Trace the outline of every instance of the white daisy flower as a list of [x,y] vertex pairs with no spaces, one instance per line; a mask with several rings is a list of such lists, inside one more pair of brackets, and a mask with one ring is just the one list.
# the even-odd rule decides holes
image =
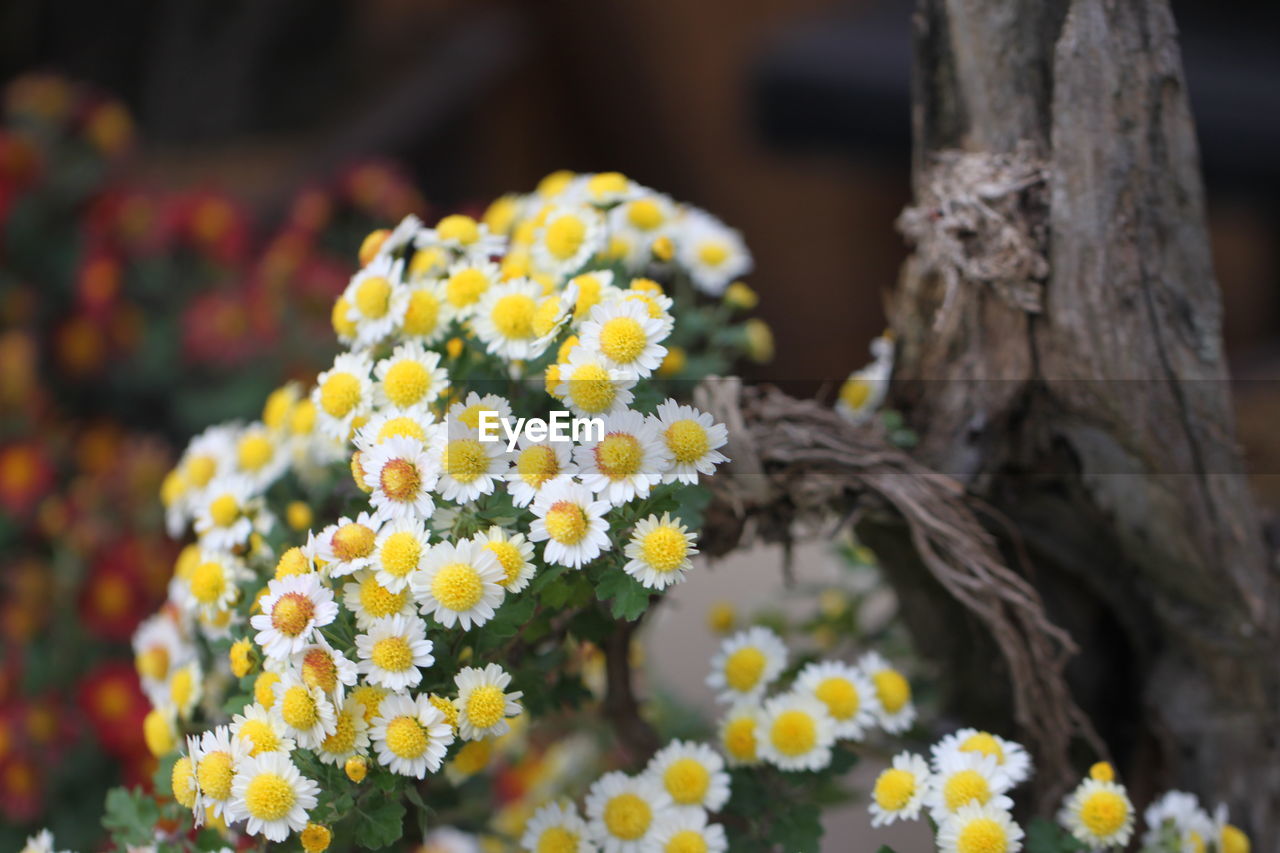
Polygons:
[[309,687],[318,687],[337,704],[342,704],[346,688],[354,686],[357,680],[357,666],[341,652],[333,648],[321,634],[317,633],[316,642],[304,648],[295,654],[292,660],[293,669]]
[[309,810],[316,806],[319,787],[314,781],[302,776],[286,754],[276,752],[268,752],[244,760],[238,767],[232,785],[232,800],[227,809],[228,822],[246,821],[246,832],[250,835],[260,835],[271,841],[284,841],[291,832],[298,832],[307,825]]
[[364,706],[352,696],[348,696],[336,713],[336,724],[333,732],[326,737],[314,750],[318,759],[323,763],[341,768],[349,757],[366,754],[370,744],[369,731],[370,726],[366,719]]
[[1066,797],[1058,819],[1060,824],[1067,829],[1077,841],[1094,851],[1110,848],[1122,849],[1128,846],[1134,830],[1135,815],[1133,805],[1124,787],[1115,782],[1109,764],[1104,771],[1100,769],[1084,780]]
[[318,687],[310,687],[296,675],[289,672],[272,686],[276,698],[272,708],[278,710],[287,730],[300,748],[314,749],[336,729],[336,709],[328,696]]
[[565,292],[573,291],[572,309],[572,319],[575,324],[583,322],[595,306],[612,301],[621,294],[621,290],[613,285],[614,277],[612,270],[594,270],[577,275],[568,282]]
[[355,327],[354,341],[357,346],[370,347],[379,343],[391,334],[396,324],[396,318],[393,309],[396,292],[403,278],[404,261],[383,255],[376,258],[353,276],[342,296],[348,306],[346,320]]
[[559,382],[552,391],[553,395],[564,402],[576,414],[582,417],[605,417],[625,410],[635,397],[632,390],[638,380],[634,374],[610,366],[600,353],[578,344],[569,354],[567,362],[558,365]]
[[402,694],[393,694],[383,698],[369,733],[378,761],[396,774],[422,779],[429,772],[436,773],[440,768],[448,747],[454,740],[454,733],[441,711],[432,704],[425,694],[412,697]]
[[499,581],[508,594],[520,592],[526,588],[536,572],[536,567],[533,561],[534,545],[521,533],[509,534],[497,525],[493,525],[488,530],[477,533],[473,539],[476,545],[492,552],[503,571],[503,578]]
[[723,827],[719,824],[709,823],[707,813],[699,808],[688,809],[676,809],[660,818],[655,829],[650,849],[659,853],[682,853],[693,850],[709,853],[727,853],[728,843]]
[[358,670],[368,683],[385,687],[397,693],[416,686],[421,682],[421,670],[434,664],[433,643],[426,638],[425,624],[419,618],[396,615],[378,620],[364,633],[356,636],[355,641],[359,661]]
[[871,363],[849,375],[839,390],[835,408],[838,414],[853,423],[861,423],[870,418],[881,406],[887,394],[893,367],[893,340],[885,335],[872,340],[871,349],[874,359]]
[[373,405],[374,387],[370,375],[373,366],[367,354],[360,352],[344,352],[336,357],[332,367],[318,376],[310,397],[316,409],[316,417],[322,433],[343,442],[348,440],[355,420],[368,415]]
[[201,735],[198,750],[192,751],[191,758],[197,784],[197,797],[194,810],[201,814],[210,808],[215,816],[224,817],[232,796],[232,785],[237,766],[248,756],[243,741],[233,736],[227,726],[223,725],[206,731]]
[[752,258],[739,232],[730,228],[710,214],[695,208],[688,208],[678,224],[677,259],[688,272],[696,288],[707,295],[718,296],[722,294],[730,282],[750,272],[753,265]]
[[776,633],[762,626],[753,626],[726,638],[711,662],[711,672],[707,679],[707,685],[717,692],[717,701],[730,702],[746,699],[756,699],[781,673],[786,666],[788,652],[786,646]]
[[1202,807],[1195,795],[1175,790],[1165,793],[1150,804],[1144,813],[1144,821],[1147,828],[1142,839],[1142,846],[1157,848],[1167,836],[1172,835],[1182,847],[1179,853],[1205,851],[1212,839],[1214,826],[1212,819]]
[[1027,750],[1017,743],[977,729],[965,728],[945,737],[931,748],[934,767],[939,766],[942,755],[958,752],[976,752],[991,756],[995,759],[998,768],[1009,780],[1012,788],[1026,781],[1032,776],[1032,762]]
[[906,731],[914,723],[916,712],[910,684],[906,678],[877,652],[872,651],[865,654],[858,660],[857,666],[870,680],[875,689],[878,704],[877,717],[880,725],[887,733],[896,734]]
[[288,755],[297,745],[291,737],[276,705],[269,709],[256,702],[245,707],[241,713],[233,716],[230,728],[232,734],[241,740],[247,755],[256,756],[266,752],[280,752]]
[[758,747],[761,734],[760,726],[763,718],[763,710],[757,701],[750,700],[736,702],[720,720],[717,733],[719,746],[725,755],[728,764],[735,767],[752,766],[761,762]]
[[379,361],[374,368],[374,374],[378,381],[375,387],[375,402],[380,407],[389,407],[399,412],[422,414],[427,412],[427,407],[448,388],[448,371],[440,365],[440,354],[427,348],[419,341],[410,341],[398,345],[388,357]]
[[639,497],[647,497],[652,487],[659,484],[670,463],[670,455],[659,436],[656,425],[638,411],[625,410],[605,418],[602,439],[582,442],[574,451],[574,458],[580,469],[579,476],[584,485],[614,506],[619,506]]
[[605,774],[590,787],[585,800],[587,818],[593,839],[607,853],[645,853],[654,838],[659,821],[671,813],[673,806],[670,798],[655,780],[648,777],[631,777],[616,771]]
[[413,244],[415,238],[424,228],[423,222],[415,215],[411,213],[405,216],[385,238],[379,246],[374,258],[388,257],[398,254],[402,249]]
[[874,688],[865,675],[856,667],[837,661],[818,661],[807,664],[797,677],[794,688],[823,702],[835,723],[835,734],[838,739],[861,740],[866,732],[875,722],[875,713],[878,702]]
[[176,611],[166,608],[143,621],[133,635],[132,640],[136,667],[142,688],[152,705],[162,705],[167,695],[167,684],[169,675],[196,655],[195,648],[184,639],[175,620]]
[[56,853],[54,845],[54,837],[48,828],[39,831],[37,834],[27,837],[25,846],[18,853]]
[[668,336],[674,328],[675,321],[671,313],[674,301],[663,293],[659,285],[650,279],[633,279],[629,288],[617,292],[617,298],[623,301],[635,303],[644,306],[650,319],[660,323],[662,338]]
[[343,586],[343,604],[354,615],[358,629],[368,631],[378,620],[398,615],[415,616],[415,603],[411,589],[406,585],[398,591],[392,591],[380,583],[375,572],[371,570],[365,570],[352,576],[352,581]]
[[594,307],[579,332],[581,345],[594,352],[600,353],[607,366],[633,374],[639,378],[646,378],[655,371],[666,355],[667,349],[661,343],[671,330],[664,328],[661,321],[650,317],[646,306],[635,300],[619,299]]
[[917,820],[931,787],[931,776],[929,766],[921,756],[906,751],[894,756],[891,766],[880,773],[873,788],[869,807],[872,827],[886,826],[898,820]]
[[596,500],[587,487],[567,477],[560,477],[546,485],[538,494],[531,507],[535,517],[530,527],[529,539],[534,542],[546,541],[543,551],[543,560],[572,568],[580,568],[598,557],[602,551],[610,546],[608,531],[609,527],[605,515],[609,509],[608,502]]
[[238,584],[253,577],[252,573],[240,558],[227,551],[201,549],[199,561],[183,580],[182,586],[184,594],[183,605],[188,612],[212,616],[230,609],[238,600],[240,592]]
[[512,410],[510,402],[500,395],[494,394],[481,395],[472,390],[463,401],[452,403],[448,408],[444,421],[450,427],[462,426],[474,430],[479,430],[481,417],[487,413],[489,420],[503,420],[511,418]]
[[688,741],[674,740],[653,756],[644,771],[658,782],[671,798],[676,809],[716,812],[727,802],[730,794],[729,777],[722,757],[707,745]]
[[545,485],[559,477],[574,477],[578,472],[577,466],[571,461],[572,442],[552,442],[548,439],[533,441],[523,431],[517,442],[517,448],[509,469],[504,478],[508,484],[508,490],[514,505],[518,507],[528,506]]
[[261,508],[260,493],[249,479],[235,475],[221,476],[209,484],[202,494],[202,501],[195,516],[195,527],[201,546],[212,551],[230,551],[247,543],[255,529],[254,516]]
[[397,324],[398,337],[430,346],[443,338],[448,328],[448,318],[445,311],[445,286],[443,281],[435,278],[423,278],[409,283],[397,289],[394,296],[393,309]]
[[940,823],[949,815],[955,814],[960,808],[971,803],[1007,810],[1012,809],[1012,800],[1004,795],[1011,787],[1009,780],[999,769],[993,757],[979,753],[953,753],[942,756],[932,776],[930,790],[925,800],[935,821]]
[[541,225],[535,233],[530,255],[538,271],[554,275],[568,275],[580,269],[599,251],[605,247],[605,232],[603,218],[597,211],[588,207],[554,206],[547,211]]
[[323,571],[330,577],[337,578],[371,567],[378,532],[381,526],[381,519],[369,513],[362,512],[354,519],[345,516],[322,529],[317,536],[317,556],[325,563]]
[[443,284],[444,301],[441,307],[443,319],[446,323],[452,321],[463,322],[471,319],[475,314],[483,297],[501,281],[501,271],[497,265],[486,260],[463,260],[452,265]]
[[288,470],[290,463],[289,446],[261,422],[255,422],[243,428],[235,440],[235,472],[252,483],[257,490],[262,491]]
[[611,207],[640,193],[643,189],[621,173],[616,172],[604,172],[581,176],[582,192],[583,200],[598,207]]
[[451,421],[448,426],[447,437],[437,457],[441,473],[436,488],[444,499],[463,504],[493,492],[495,484],[506,472],[510,459],[501,441],[481,441],[479,431],[457,421]]
[[477,545],[469,539],[454,543],[442,542],[433,546],[422,568],[410,575],[410,587],[422,613],[431,616],[446,629],[459,623],[464,631],[482,625],[491,619],[504,594],[501,582],[505,575],[493,552]]
[[615,237],[621,237],[626,243],[628,250],[623,260],[631,268],[642,268],[649,259],[654,242],[660,237],[671,237],[677,210],[669,197],[649,190],[643,190],[631,199],[616,206],[608,214],[610,233]]
[[455,703],[458,710],[458,732],[464,740],[474,741],[499,737],[507,733],[511,728],[506,718],[518,716],[523,712],[518,700],[523,696],[522,691],[504,692],[511,681],[511,675],[498,665],[491,662],[483,668],[465,667],[455,677],[454,681],[459,693]]
[[207,428],[190,441],[178,466],[187,485],[187,499],[198,503],[204,489],[218,477],[235,473],[235,450],[236,426],[232,424],[222,424]]
[[597,849],[591,840],[588,827],[572,803],[551,802],[541,807],[527,821],[524,832],[520,840],[521,849],[530,853],[545,853],[549,851],[562,851],[566,853],[596,853]]
[[485,259],[502,253],[506,245],[506,239],[500,235],[493,234],[487,225],[468,216],[457,214],[451,214],[441,219],[434,228],[420,231],[415,240],[415,245],[420,248],[439,246],[471,259]]
[[769,698],[764,704],[758,746],[761,758],[783,770],[795,771],[824,769],[830,762],[835,741],[834,723],[823,704],[811,696],[795,692]]
[[386,440],[361,456],[365,485],[371,490],[369,498],[378,519],[386,521],[404,521],[429,518],[436,506],[430,490],[437,488],[441,475],[441,453],[434,448],[428,448],[414,438],[394,437]]
[[422,846],[418,848],[417,853],[483,853],[480,838],[473,834],[464,832],[449,826],[433,828],[426,834]]
[[337,617],[338,607],[329,588],[322,586],[318,577],[314,574],[288,576],[269,581],[267,594],[260,600],[261,613],[251,617],[250,624],[258,631],[254,640],[268,658],[284,659],[300,651],[311,643],[317,629],[329,624]]
[[661,518],[651,515],[637,523],[624,552],[629,561],[624,566],[625,572],[635,578],[647,588],[660,590],[682,580],[692,565],[691,557],[699,552],[694,545],[697,535],[687,529],[679,519],[673,519],[665,511]]
[[401,519],[384,524],[377,534],[371,566],[375,571],[378,584],[390,592],[399,592],[407,588],[410,575],[423,566],[430,547],[429,535],[421,519]]
[[658,405],[656,421],[658,431],[670,455],[671,464],[664,474],[663,482],[697,483],[700,475],[712,475],[716,466],[730,460],[718,449],[727,443],[727,428],[722,424],[715,423],[711,416],[690,406],[680,404],[671,398]]
[[357,449],[365,453],[369,452],[385,441],[398,437],[416,440],[424,446],[430,445],[435,433],[436,422],[430,412],[419,412],[411,415],[395,411],[381,411],[372,415],[354,434],[353,441]]
[[939,826],[937,840],[940,853],[973,853],[977,851],[1001,851],[1005,853],[1018,853],[1022,848],[1023,830],[1013,820],[1007,810],[991,805],[970,804],[949,815]]
[[481,298],[471,322],[476,335],[485,345],[487,352],[508,361],[533,359],[544,352],[549,341],[534,328],[542,292],[540,286],[529,279],[519,278],[493,285]]

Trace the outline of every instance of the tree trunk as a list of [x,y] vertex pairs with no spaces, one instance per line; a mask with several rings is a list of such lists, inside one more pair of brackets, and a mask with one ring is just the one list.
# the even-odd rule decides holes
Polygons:
[[[1166,0],[919,0],[916,24],[914,203],[900,223],[915,246],[889,310],[899,349],[893,400],[920,435],[918,459],[957,478],[1009,520],[1052,616],[1083,648],[1068,672],[1076,698],[1095,721],[1139,800],[1157,788],[1178,787],[1229,803],[1233,817],[1265,845],[1280,832],[1280,651],[1277,582],[1240,464],[1220,335],[1220,304],[1208,247],[1197,153],[1173,22]],[[927,648],[949,655],[958,672],[974,671],[972,649],[937,635],[958,623],[954,599],[903,587],[905,613]]]

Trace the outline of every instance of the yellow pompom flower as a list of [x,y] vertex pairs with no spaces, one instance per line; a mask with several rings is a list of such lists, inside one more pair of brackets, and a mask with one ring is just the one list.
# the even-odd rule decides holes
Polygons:
[[356,755],[347,759],[344,765],[344,772],[350,780],[358,784],[366,778],[368,770],[368,762],[365,757]]
[[238,678],[245,677],[252,669],[256,662],[256,657],[251,640],[247,638],[241,638],[233,643],[229,651],[229,660],[232,672]]
[[299,840],[303,849],[307,853],[320,853],[327,850],[332,840],[332,833],[326,826],[309,822],[299,834]]
[[153,708],[145,717],[143,725],[144,740],[150,752],[157,758],[164,756],[175,748],[177,741],[178,733],[172,716],[159,708]]
[[749,358],[758,363],[765,363],[771,361],[774,355],[774,341],[772,332],[767,323],[757,318],[751,318],[744,326],[746,352]]
[[748,311],[753,309],[759,304],[759,296],[750,286],[740,281],[735,281],[727,288],[723,298],[724,303],[734,308]]
[[294,501],[288,504],[285,515],[288,526],[293,530],[299,532],[304,531],[311,527],[314,517],[311,508],[305,501]]

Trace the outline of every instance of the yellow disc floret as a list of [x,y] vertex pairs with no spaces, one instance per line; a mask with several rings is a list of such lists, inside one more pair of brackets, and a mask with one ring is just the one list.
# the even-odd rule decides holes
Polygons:
[[431,592],[435,599],[447,609],[460,612],[465,611],[476,605],[481,599],[484,591],[482,578],[473,566],[465,563],[458,562],[445,565],[439,569],[432,581]]
[[1127,799],[1116,791],[1103,788],[1092,792],[1079,806],[1079,820],[1095,836],[1108,837],[1120,830],[1128,820],[1131,806]]
[[905,677],[896,671],[886,669],[872,674],[872,680],[882,707],[891,715],[903,709],[911,699],[911,688]]
[[552,505],[545,515],[544,522],[549,536],[558,543],[571,546],[580,542],[587,535],[589,528],[587,517],[581,506],[570,501],[559,501]]
[[320,720],[319,711],[314,696],[303,686],[293,686],[286,690],[281,697],[280,711],[284,722],[293,728],[302,731],[308,730]]
[[394,719],[386,725],[386,743],[389,750],[397,756],[404,759],[411,760],[418,758],[426,751],[429,745],[427,734],[422,726],[414,717],[402,716]]
[[906,807],[916,793],[917,781],[915,774],[906,770],[891,768],[881,773],[876,782],[873,791],[873,796],[878,806],[886,812],[896,812]]
[[677,805],[696,805],[701,803],[710,786],[711,776],[706,767],[699,761],[686,757],[672,762],[663,774],[663,785]]
[[442,459],[444,471],[460,483],[470,483],[484,474],[488,469],[490,460],[483,446],[477,439],[466,438],[449,441],[443,454]]
[[967,822],[959,832],[956,844],[957,853],[1008,853],[1009,841],[1006,831],[998,822],[989,818],[979,818]]
[[644,459],[644,450],[640,442],[635,436],[628,433],[610,433],[595,447],[594,452],[597,469],[610,480],[622,480],[639,473]]
[[340,419],[347,416],[361,400],[362,388],[360,381],[350,373],[338,372],[328,376],[320,387],[319,402],[322,409],[332,417]]
[[626,316],[619,316],[606,321],[600,329],[600,350],[608,358],[621,364],[627,364],[632,362],[643,353],[648,342],[644,329],[636,319]]
[[357,287],[354,296],[354,302],[358,311],[370,319],[378,319],[384,317],[389,308],[392,289],[390,283],[386,278],[379,276],[370,276],[361,282]]
[[664,437],[666,444],[677,463],[688,464],[694,463],[706,455],[710,447],[710,440],[706,429],[694,419],[683,419],[674,422],[665,430]]
[[861,703],[859,694],[854,684],[845,678],[832,677],[826,679],[819,683],[815,690],[816,697],[824,703],[832,717],[838,720],[848,720],[857,714]]
[[624,793],[611,798],[604,807],[603,820],[610,834],[615,837],[625,840],[635,840],[641,838],[648,830],[652,820],[652,811],[648,803],[638,795],[631,793]]
[[748,692],[757,686],[764,672],[767,662],[765,654],[756,647],[749,646],[740,649],[729,655],[724,664],[724,675],[729,686],[738,692]]
[[245,786],[244,803],[249,815],[263,821],[273,821],[282,819],[290,813],[295,803],[295,792],[287,780],[278,774],[268,772],[258,774]]
[[197,775],[201,793],[218,801],[226,800],[230,795],[234,767],[230,755],[224,751],[214,751],[203,755],[198,763]]
[[422,544],[411,531],[398,531],[389,535],[383,544],[380,553],[381,566],[389,574],[398,578],[404,578],[416,568],[422,555]]
[[786,756],[798,756],[810,751],[817,742],[817,724],[811,715],[801,710],[794,709],[781,712],[775,718],[769,732],[770,741],[776,750]]
[[431,374],[425,366],[419,362],[411,359],[403,359],[392,365],[386,372],[382,381],[383,390],[392,404],[402,408],[407,408],[419,402],[431,388]]
[[971,802],[986,804],[992,796],[992,792],[985,777],[976,770],[966,769],[952,774],[944,783],[942,792],[944,802],[948,810],[953,812]]
[[684,565],[688,552],[688,542],[684,534],[672,527],[663,525],[655,528],[644,536],[641,542],[641,555],[643,560],[654,569],[664,573],[674,571]]
[[380,640],[373,645],[370,654],[371,662],[376,666],[388,672],[400,672],[413,667],[413,653],[408,643],[403,637],[391,636]]
[[501,689],[493,685],[483,685],[474,689],[469,696],[466,705],[467,717],[476,728],[486,729],[492,727],[501,721],[505,715],[505,698]]
[[500,335],[506,338],[520,340],[532,337],[535,316],[537,305],[532,297],[518,293],[505,296],[497,300],[492,310],[490,318]]

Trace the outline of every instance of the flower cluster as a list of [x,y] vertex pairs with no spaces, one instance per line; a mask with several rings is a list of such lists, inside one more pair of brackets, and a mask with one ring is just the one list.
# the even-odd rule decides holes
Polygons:
[[[635,618],[654,595],[685,577],[696,553],[696,483],[725,461],[726,429],[704,413],[655,391],[658,375],[679,375],[668,343],[678,328],[676,302],[659,279],[688,299],[745,291],[731,281],[751,264],[739,235],[709,215],[612,174],[550,176],[532,196],[500,198],[480,220],[451,214],[429,228],[413,216],[364,240],[360,268],[333,306],[333,329],[346,347],[309,389],[290,383],[271,394],[258,421],[214,426],[194,438],[161,489],[171,534],[196,533],[178,558],[165,607],[141,626],[134,638],[139,670],[152,704],[144,731],[155,754],[169,757],[172,794],[196,822],[275,841],[341,820],[366,777],[420,779],[439,772],[468,747],[499,740],[522,715],[530,683],[503,656],[532,617],[552,618],[542,592],[581,574],[615,618]],[[577,415],[572,435],[509,431],[511,425],[549,417],[557,404]]]

